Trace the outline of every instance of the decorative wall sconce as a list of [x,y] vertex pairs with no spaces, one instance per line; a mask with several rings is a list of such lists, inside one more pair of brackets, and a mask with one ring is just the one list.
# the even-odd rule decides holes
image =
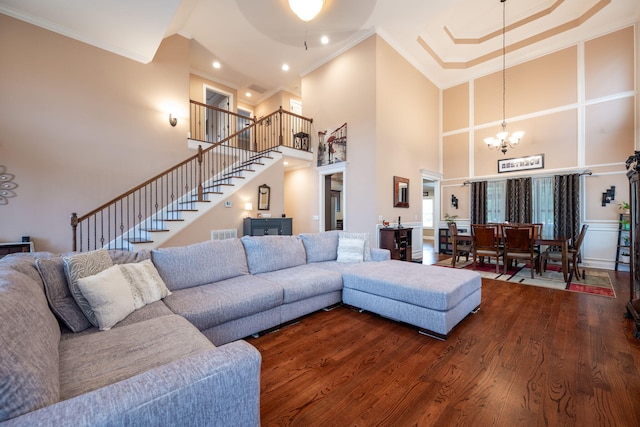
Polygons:
[[171,112],[169,115],[169,122],[172,127],[175,127],[177,124],[177,118],[172,116]]
[[458,198],[454,195],[452,193],[451,198],[451,205],[456,209],[458,209]]
[[14,182],[15,175],[7,172],[6,166],[0,164],[0,205],[8,205],[8,199],[14,197],[17,195],[13,190],[19,186]]
[[602,194],[602,206],[604,207],[609,203],[614,200],[615,200],[615,186],[612,186],[604,192]]

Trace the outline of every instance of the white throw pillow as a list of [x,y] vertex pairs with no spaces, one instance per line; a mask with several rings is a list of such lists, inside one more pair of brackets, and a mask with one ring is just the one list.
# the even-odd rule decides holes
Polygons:
[[137,263],[120,264],[119,266],[125,278],[130,285],[131,291],[133,296],[135,309],[139,309],[146,305],[159,300],[171,294],[169,290],[150,259],[145,260]]
[[91,307],[96,318],[100,330],[108,330],[117,323],[125,318],[135,310],[133,299],[129,284],[118,265],[115,265],[95,275],[77,279],[78,288]]
[[340,238],[339,240],[337,254],[337,262],[350,263],[364,262],[364,250],[365,242],[363,239],[345,238]]
[[369,239],[369,233],[360,233],[340,232],[339,239],[346,238],[361,239],[365,241],[364,248],[364,261],[371,261],[371,255]]

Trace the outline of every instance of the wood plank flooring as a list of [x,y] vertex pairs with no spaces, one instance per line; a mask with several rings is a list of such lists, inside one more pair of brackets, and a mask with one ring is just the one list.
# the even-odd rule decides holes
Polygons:
[[417,333],[416,329],[366,312],[362,313],[341,306],[307,316],[298,323],[261,337],[247,339],[262,353],[261,398],[262,426],[640,426],[640,341],[632,337],[633,323],[623,317],[625,302],[628,298],[628,272],[611,273],[618,297],[613,299],[484,279],[481,310],[465,319],[444,342]]

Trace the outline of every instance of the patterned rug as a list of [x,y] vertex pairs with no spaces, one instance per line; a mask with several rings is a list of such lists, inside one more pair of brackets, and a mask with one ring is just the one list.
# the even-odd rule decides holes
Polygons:
[[[585,276],[582,280],[572,276],[571,284],[567,285],[564,281],[560,265],[548,265],[547,270],[541,275],[535,274],[532,280],[529,264],[519,264],[515,267],[508,268],[506,275],[501,264],[499,273],[496,273],[496,267],[494,263],[486,263],[483,265],[477,264],[476,270],[482,277],[499,280],[549,288],[609,297],[615,298],[616,296],[611,281],[607,272],[599,270],[589,269],[585,269]],[[456,268],[473,269],[472,260],[467,261],[462,260],[456,263]],[[437,263],[434,265],[451,268],[451,257]]]

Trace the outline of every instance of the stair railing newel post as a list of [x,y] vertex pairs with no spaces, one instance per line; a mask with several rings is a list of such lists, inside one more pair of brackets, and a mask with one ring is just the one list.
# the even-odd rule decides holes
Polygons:
[[198,146],[197,161],[197,165],[198,169],[197,173],[198,179],[198,202],[204,202],[203,179],[203,166],[202,168],[203,160],[203,150],[201,145]]
[[78,219],[77,212],[76,214],[75,212],[71,214],[70,220],[70,224],[72,228],[72,239],[73,237],[72,246],[72,250],[75,252],[77,249],[77,233]]
[[281,105],[278,112],[279,114],[279,146],[283,145],[283,120],[282,122],[283,109]]

